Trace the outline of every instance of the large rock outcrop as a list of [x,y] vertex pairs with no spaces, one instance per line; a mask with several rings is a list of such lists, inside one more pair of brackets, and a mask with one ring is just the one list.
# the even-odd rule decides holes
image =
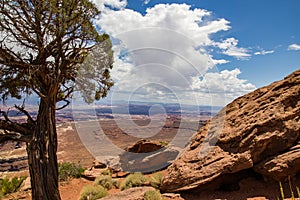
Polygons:
[[222,177],[235,176],[232,174],[237,174],[248,169],[252,169],[257,173],[261,174],[266,177],[278,180],[284,179],[288,176],[293,176],[300,171],[300,70],[298,70],[282,80],[267,86],[256,90],[235,100],[229,104],[216,116],[200,129],[189,145],[177,160],[168,167],[167,172],[162,184],[162,190],[171,192],[203,187],[220,181]]

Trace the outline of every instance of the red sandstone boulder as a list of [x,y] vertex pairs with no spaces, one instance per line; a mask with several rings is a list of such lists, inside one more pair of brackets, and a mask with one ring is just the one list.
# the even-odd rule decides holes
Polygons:
[[287,77],[283,80],[273,83],[241,97],[229,104],[216,116],[202,127],[192,141],[179,158],[168,167],[167,172],[162,184],[162,190],[172,192],[177,191],[181,191],[200,187],[218,182],[227,175],[237,176],[235,174],[247,169],[251,169],[269,178],[276,180],[280,180],[294,175],[300,171],[300,147],[299,143],[300,133],[300,69]]

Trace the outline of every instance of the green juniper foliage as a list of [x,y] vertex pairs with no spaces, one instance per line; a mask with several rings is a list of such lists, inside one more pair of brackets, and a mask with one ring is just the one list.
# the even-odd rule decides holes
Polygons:
[[9,99],[24,99],[32,95],[39,98],[36,111],[37,115],[33,116],[26,107],[25,102],[11,108],[23,114],[27,119],[21,122],[12,120],[7,110],[0,109],[0,141],[13,140],[26,142],[32,189],[32,198],[36,200],[60,200],[60,195],[58,189],[58,172],[57,153],[56,111],[67,107],[74,92],[81,92],[84,99],[88,103],[106,96],[113,84],[110,74],[113,64],[112,44],[107,34],[99,34],[93,23],[94,19],[99,16],[100,12],[92,2],[87,0],[0,0],[0,100],[4,103]]

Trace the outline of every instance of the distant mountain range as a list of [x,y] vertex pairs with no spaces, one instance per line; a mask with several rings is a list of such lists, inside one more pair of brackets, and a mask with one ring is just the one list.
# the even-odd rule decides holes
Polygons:
[[[101,102],[101,101],[96,103],[93,105],[89,105],[82,102],[78,104],[79,103],[69,105],[68,107],[60,111],[58,111],[57,116],[60,118],[73,119],[72,113],[76,112],[76,114],[80,112],[82,116],[86,116],[92,113],[96,114],[100,119],[101,117],[108,118],[113,118],[114,115],[143,115],[147,116],[154,115],[174,115],[178,116],[187,115],[196,117],[199,116],[206,116],[210,117],[215,115],[223,107],[217,106],[208,106],[188,105],[184,105],[177,103],[146,102],[130,101],[132,102],[122,101],[118,101],[111,103],[107,101]],[[26,99],[25,103],[26,107],[32,115],[36,115],[39,102],[39,99],[35,97]],[[22,104],[23,101],[14,100],[10,100],[6,103],[8,108],[9,107],[15,104]],[[11,108],[9,115],[12,116],[22,116],[22,114]]]

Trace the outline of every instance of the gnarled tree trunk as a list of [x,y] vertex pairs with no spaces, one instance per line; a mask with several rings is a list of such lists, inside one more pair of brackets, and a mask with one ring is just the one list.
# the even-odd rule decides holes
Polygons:
[[32,189],[32,200],[60,200],[60,196],[58,188],[58,175],[57,154],[56,156],[57,148],[57,137],[55,117],[56,104],[55,98],[48,98],[41,98],[38,114],[37,118],[36,127],[33,134],[33,140],[29,143],[27,143],[27,148],[29,167],[31,179]]

